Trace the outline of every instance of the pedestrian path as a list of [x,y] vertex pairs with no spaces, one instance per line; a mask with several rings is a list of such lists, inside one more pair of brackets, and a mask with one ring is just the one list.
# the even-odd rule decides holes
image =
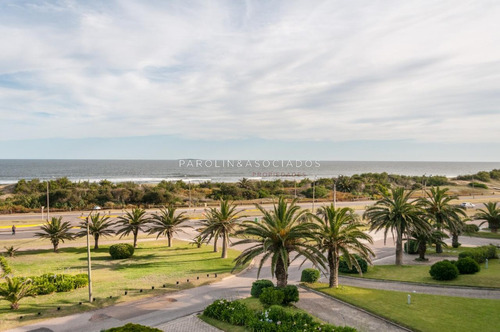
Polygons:
[[169,322],[155,327],[163,331],[168,332],[217,332],[222,331],[204,322],[200,319],[194,314],[174,320]]

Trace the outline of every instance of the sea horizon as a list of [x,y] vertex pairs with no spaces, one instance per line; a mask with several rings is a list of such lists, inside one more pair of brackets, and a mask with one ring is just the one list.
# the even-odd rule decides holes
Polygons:
[[0,159],[0,184],[13,184],[22,179],[30,180],[34,179],[47,180],[65,177],[72,181],[83,181],[98,182],[102,180],[117,182],[156,183],[163,181],[174,181],[183,180],[193,182],[236,182],[243,178],[262,180],[318,178],[336,177],[342,175],[350,176],[355,174],[368,173],[383,173],[413,176],[426,176],[437,175],[451,177],[496,169],[500,169],[500,162],[420,161],[360,161],[282,160],[202,159],[191,158],[187,159]]

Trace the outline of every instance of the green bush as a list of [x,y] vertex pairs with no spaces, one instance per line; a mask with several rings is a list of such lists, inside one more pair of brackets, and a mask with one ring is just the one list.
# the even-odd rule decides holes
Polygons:
[[288,305],[289,304],[293,302],[298,302],[299,300],[299,292],[297,286],[293,285],[287,285],[287,286],[283,288],[279,288],[283,291],[284,295],[284,298],[282,304]]
[[[340,259],[339,264],[339,272],[352,274],[356,274],[359,273],[354,264],[353,263],[350,269],[343,255]],[[366,273],[368,269],[368,265],[367,261],[362,258],[359,255],[355,254],[352,256],[354,256],[360,267],[362,273]]]
[[101,332],[162,332],[162,330],[155,328],[138,324],[129,323],[125,325],[120,327],[111,328],[111,329],[104,330]]
[[483,246],[469,249],[469,250],[464,251],[459,254],[459,258],[464,258],[469,257],[475,260],[479,264],[483,263],[488,259],[493,259],[498,258],[497,252],[497,248],[493,245],[489,245],[487,246]]
[[480,229],[479,226],[478,226],[474,224],[466,224],[464,229],[464,233],[475,233],[479,232]]
[[452,280],[458,277],[459,271],[456,265],[451,262],[447,260],[445,260],[436,263],[432,265],[429,272],[432,278],[436,280]]
[[33,288],[37,295],[43,295],[50,294],[57,291],[57,289],[55,285],[52,281],[48,279],[47,275],[43,275],[41,276],[31,277],[32,281]]
[[282,304],[285,297],[284,291],[281,289],[276,288],[272,288],[268,287],[270,288],[265,288],[263,289],[261,295],[260,293],[259,299],[261,303],[268,306],[273,305],[278,305]]
[[488,186],[485,184],[477,182],[471,182],[467,185],[470,187],[485,189],[488,189]]
[[86,274],[76,274],[78,275],[74,276],[74,285],[75,289],[80,288],[86,287],[88,284],[88,275]]
[[112,259],[125,259],[131,257],[134,253],[134,248],[131,244],[125,243],[118,243],[120,244],[115,244],[110,246],[109,250],[110,256],[111,254]]
[[215,301],[206,308],[203,313],[205,316],[213,318],[222,321],[230,323],[234,325],[243,326],[251,323],[251,320],[255,319],[255,315],[253,311],[248,308],[247,306],[240,302],[236,301],[229,301],[224,299],[220,299]]
[[62,278],[57,278],[55,283],[56,291],[57,292],[67,292],[72,290],[75,289],[75,285],[74,278],[71,276],[58,275],[57,277],[61,277]]
[[251,292],[251,296],[257,298],[259,298],[261,294],[263,289],[270,287],[274,287],[274,285],[272,281],[271,280],[263,279],[262,280],[258,280],[252,283]]
[[406,253],[413,254],[417,254],[418,252],[418,241],[414,240],[415,239],[410,239],[409,243],[409,247],[410,249],[408,253],[408,241],[405,241],[404,246],[404,252]]
[[0,256],[0,266],[2,270],[2,272],[0,275],[0,277],[3,277],[7,275],[12,273],[12,270],[7,260],[4,256]]
[[459,259],[456,263],[456,265],[458,269],[460,274],[473,274],[480,271],[480,267],[478,263],[473,259],[469,257]]
[[301,282],[313,283],[318,281],[320,277],[320,271],[316,269],[311,268],[307,268],[302,271],[301,278]]

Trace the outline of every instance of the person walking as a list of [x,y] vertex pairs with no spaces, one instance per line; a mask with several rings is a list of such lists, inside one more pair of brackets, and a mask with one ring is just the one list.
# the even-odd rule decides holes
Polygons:
[[16,227],[14,224],[12,227],[12,235],[15,235],[16,233]]

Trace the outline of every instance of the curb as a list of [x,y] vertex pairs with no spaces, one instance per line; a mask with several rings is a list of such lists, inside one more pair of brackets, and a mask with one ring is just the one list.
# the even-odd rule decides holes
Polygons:
[[397,323],[393,321],[378,315],[349,303],[343,301],[331,296],[300,284],[300,285],[297,286],[300,287],[308,291],[310,291],[320,296],[325,297],[342,304],[362,312],[369,315],[373,317],[381,320],[389,324],[408,332],[414,332],[414,330],[408,328]]
[[375,282],[387,284],[393,283],[394,284],[399,284],[413,286],[418,286],[427,287],[455,289],[474,290],[499,291],[500,293],[500,288],[488,287],[469,286],[465,285],[444,285],[434,284],[422,283],[402,281],[382,279],[364,278],[345,276],[341,275],[339,278],[351,279],[351,280]]

